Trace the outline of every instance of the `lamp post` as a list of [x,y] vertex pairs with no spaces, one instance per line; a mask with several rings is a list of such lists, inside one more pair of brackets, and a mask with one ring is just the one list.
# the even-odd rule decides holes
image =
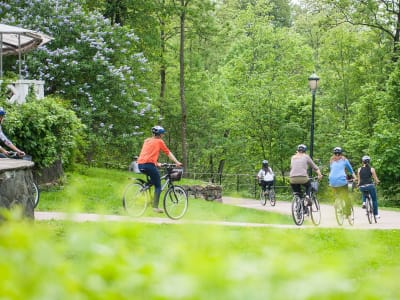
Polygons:
[[318,82],[320,78],[317,76],[315,72],[308,78],[308,80],[309,86],[312,93],[312,108],[311,123],[310,142],[310,157],[313,158],[314,138],[314,123],[315,99],[316,91],[318,86]]

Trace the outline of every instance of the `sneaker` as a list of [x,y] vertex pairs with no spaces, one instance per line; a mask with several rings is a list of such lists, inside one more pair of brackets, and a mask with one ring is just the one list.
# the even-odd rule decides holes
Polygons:
[[309,196],[306,196],[304,202],[304,206],[311,206],[312,204]]
[[365,209],[366,207],[366,203],[364,201],[362,204],[362,208]]
[[153,211],[157,213],[164,213],[164,210],[159,208],[153,208]]
[[378,214],[379,215],[375,215],[376,220],[377,219],[380,219],[380,215]]

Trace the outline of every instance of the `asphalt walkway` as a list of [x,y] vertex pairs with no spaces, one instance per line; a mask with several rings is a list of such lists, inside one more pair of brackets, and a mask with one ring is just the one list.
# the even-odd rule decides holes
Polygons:
[[[127,216],[115,215],[104,215],[85,213],[76,213],[72,214],[59,212],[47,212],[35,211],[35,220],[69,220],[78,222],[97,221],[135,222],[143,222],[159,224],[209,224],[225,226],[260,227],[289,228],[315,228],[315,225],[308,225],[304,224],[301,226],[282,224],[248,223],[238,222],[214,221],[197,221],[181,219],[182,220],[172,220],[165,217],[148,217],[132,218]],[[379,229],[383,230],[400,229],[400,212],[398,212],[380,209],[380,218],[377,223],[369,224],[365,214],[365,210],[360,207],[355,207],[355,216],[354,225],[349,225],[346,219],[342,226],[338,225],[335,218],[335,213],[332,205],[321,204],[321,223],[318,227],[327,228],[362,229]],[[258,200],[250,199],[243,199],[227,197],[223,197],[221,202],[227,205],[231,205],[279,213],[287,215],[291,215],[291,202],[282,201],[278,201],[273,208],[269,203],[263,207]]]

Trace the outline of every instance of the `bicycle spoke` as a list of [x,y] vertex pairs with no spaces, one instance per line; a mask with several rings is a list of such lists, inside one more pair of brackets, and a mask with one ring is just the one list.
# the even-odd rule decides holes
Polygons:
[[173,186],[168,189],[165,194],[163,203],[165,212],[168,217],[172,219],[179,219],[183,217],[186,212],[188,208],[188,198],[186,193],[182,187],[178,186]]

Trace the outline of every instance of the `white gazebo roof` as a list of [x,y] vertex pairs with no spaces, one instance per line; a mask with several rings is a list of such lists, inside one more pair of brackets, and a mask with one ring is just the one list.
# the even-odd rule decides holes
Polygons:
[[52,40],[52,38],[45,34],[27,29],[22,28],[14,26],[4,25],[6,24],[0,24],[0,79],[3,73],[2,66],[2,59],[3,55],[19,55],[19,61],[21,64],[21,54],[27,52],[36,48]]

